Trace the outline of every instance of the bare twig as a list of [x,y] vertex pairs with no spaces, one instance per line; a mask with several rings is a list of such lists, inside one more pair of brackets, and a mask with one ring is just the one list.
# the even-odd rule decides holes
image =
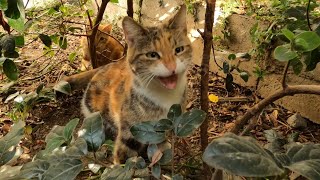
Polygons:
[[133,18],[133,0],[127,0],[127,15],[132,18]]
[[143,0],[139,0],[138,6],[139,4],[138,15],[138,23],[141,23],[142,9]]
[[308,25],[309,30],[312,31],[311,24],[310,23],[310,19],[309,15],[310,7],[311,0],[308,0],[307,11],[306,13]]
[[89,44],[90,54],[92,66],[93,68],[97,68],[96,55],[96,47],[94,45],[95,37],[98,30],[98,27],[101,21],[105,10],[107,5],[110,0],[102,0],[102,3],[98,13],[97,17],[95,21],[95,23],[92,29],[92,32],[89,38]]
[[277,91],[273,94],[264,99],[257,104],[255,105],[251,108],[240,118],[235,121],[235,125],[231,130],[231,132],[237,134],[248,121],[268,105],[272,103],[277,100],[286,96],[291,96],[297,94],[309,94],[320,95],[320,86],[316,85],[298,85],[290,86],[288,85],[285,89],[281,89]]

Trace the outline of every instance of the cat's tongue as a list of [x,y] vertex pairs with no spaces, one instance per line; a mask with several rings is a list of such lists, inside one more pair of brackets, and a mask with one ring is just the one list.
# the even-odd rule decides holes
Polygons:
[[179,75],[175,74],[173,75],[172,75],[168,77],[159,77],[159,79],[163,86],[164,86],[168,89],[175,89],[175,88],[177,84],[178,76]]

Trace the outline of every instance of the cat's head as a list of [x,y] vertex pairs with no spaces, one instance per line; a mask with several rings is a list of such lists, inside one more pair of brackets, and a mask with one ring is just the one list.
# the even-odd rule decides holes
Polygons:
[[131,68],[142,84],[146,86],[151,82],[160,84],[167,89],[175,89],[179,80],[184,74],[188,66],[191,62],[192,56],[192,52],[191,43],[187,35],[186,12],[186,8],[184,4],[174,17],[168,21],[156,27],[143,27],[130,18],[129,17],[125,17],[122,23],[128,47],[127,58]]

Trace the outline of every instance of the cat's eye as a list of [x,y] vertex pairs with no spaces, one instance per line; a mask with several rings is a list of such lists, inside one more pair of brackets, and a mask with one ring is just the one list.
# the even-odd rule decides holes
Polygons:
[[182,46],[175,48],[175,53],[178,54],[184,51],[184,47]]
[[160,55],[156,52],[150,52],[146,53],[146,56],[149,58],[156,59],[160,59]]

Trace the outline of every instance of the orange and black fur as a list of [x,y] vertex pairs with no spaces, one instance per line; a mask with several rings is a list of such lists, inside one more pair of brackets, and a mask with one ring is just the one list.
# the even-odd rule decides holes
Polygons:
[[106,136],[115,140],[114,159],[114,163],[121,163],[125,162],[126,158],[145,153],[145,146],[134,139],[130,132],[130,127],[139,122],[154,120],[165,118],[172,104],[183,104],[186,99],[186,92],[187,82],[186,71],[192,59],[192,52],[191,43],[187,36],[186,17],[186,7],[182,6],[176,15],[167,22],[157,27],[143,27],[130,18],[125,16],[122,23],[128,49],[126,57],[118,61],[87,72],[66,78],[65,80],[70,83],[72,88],[75,84],[82,86],[89,82],[82,101],[82,111],[86,117],[91,113],[99,111],[104,120]]
[[[111,24],[107,25],[104,25],[100,24],[95,38],[96,54],[97,58],[97,67],[99,67],[110,63],[123,57],[124,51],[124,46],[120,44],[120,42],[110,36],[112,30],[112,26]],[[81,43],[83,58],[81,62],[81,71],[85,71],[88,70],[91,63],[90,51],[88,45],[87,37],[82,37],[81,39]]]

